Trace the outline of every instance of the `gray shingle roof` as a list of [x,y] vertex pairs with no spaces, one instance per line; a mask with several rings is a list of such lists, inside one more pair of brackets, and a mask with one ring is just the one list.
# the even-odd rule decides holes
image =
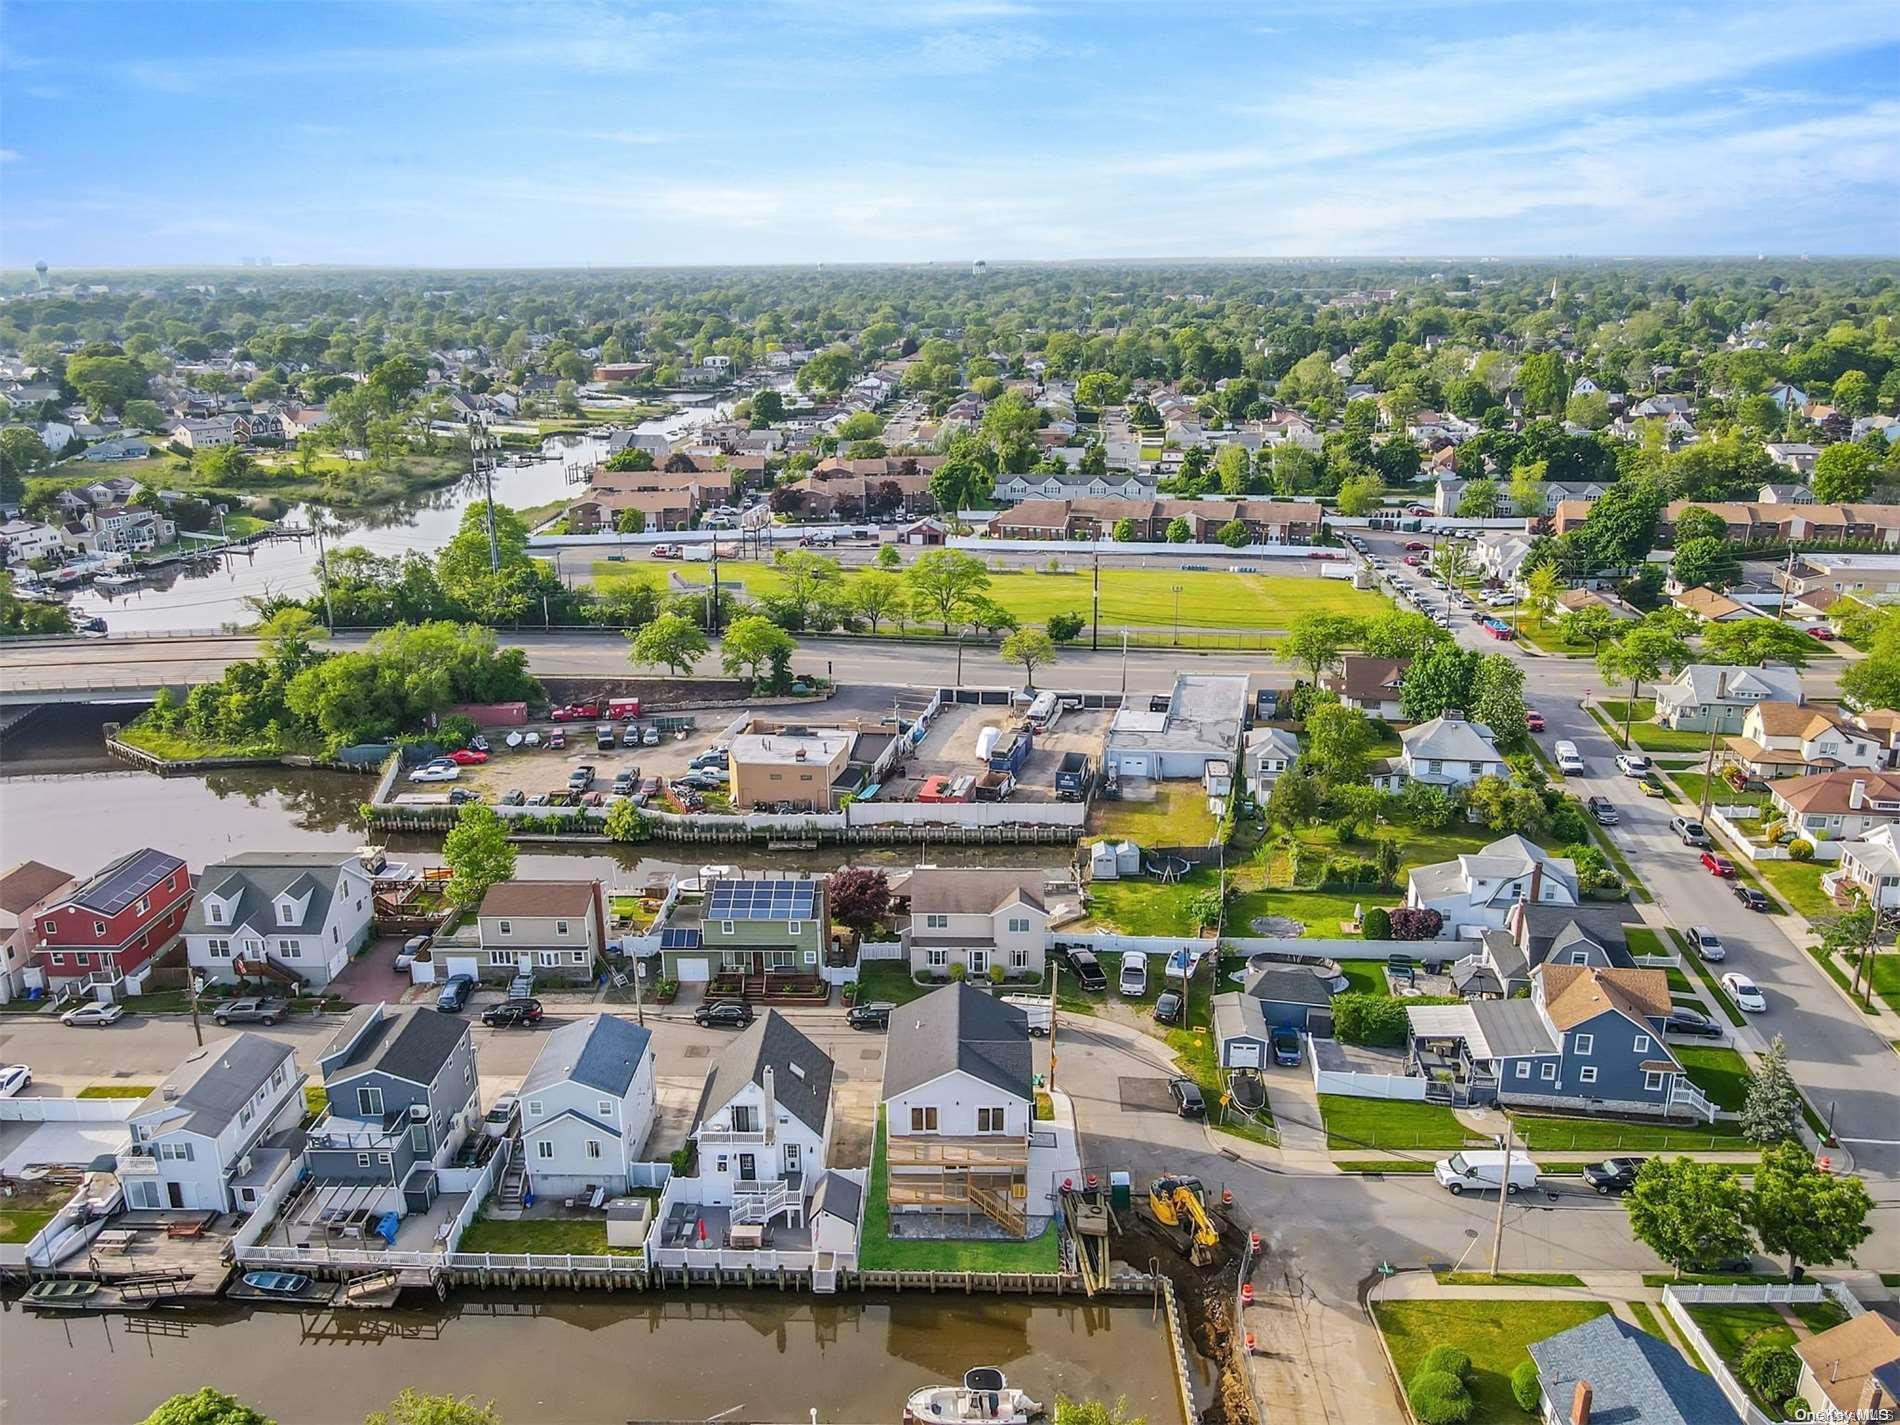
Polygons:
[[[253,851],[207,867],[200,881],[201,893],[193,902],[184,926],[185,934],[220,934],[248,925],[262,933],[277,930],[319,931],[325,923],[345,866],[357,863],[355,853],[333,852],[276,853]],[[294,925],[279,926],[273,907],[274,899],[288,889],[296,899],[309,892],[309,899],[303,919]],[[205,888],[210,896],[222,899],[235,895],[238,900],[227,921],[209,922]]]
[[347,1049],[345,1056],[329,1064],[325,1071],[325,1082],[370,1072],[381,1072],[418,1084],[429,1085],[469,1032],[467,1021],[422,1005],[392,1009],[378,1005],[358,1008],[332,1042],[324,1058]]
[[1245,985],[1245,994],[1258,1000],[1321,1007],[1330,1007],[1333,994],[1311,968],[1298,966],[1288,967],[1267,966],[1258,971]]
[[937,990],[892,1012],[883,1089],[885,1099],[959,1070],[1027,1101],[1033,1096],[1033,1073],[1026,1014],[1020,1009],[960,981]]
[[711,1112],[727,1104],[747,1083],[763,1086],[765,1068],[772,1068],[776,1103],[816,1132],[824,1132],[833,1078],[833,1061],[818,1046],[776,1011],[770,1009],[737,1037],[716,1060],[708,1076],[693,1121],[694,1128]]
[[215,1137],[258,1092],[278,1066],[293,1057],[292,1047],[248,1031],[200,1049],[178,1066],[134,1111],[135,1118],[169,1109],[185,1116],[183,1121],[169,1117],[164,1125]]
[[1544,1395],[1557,1406],[1561,1418],[1567,1419],[1578,1381],[1587,1381],[1592,1391],[1591,1420],[1619,1425],[1741,1425],[1737,1415],[1713,1380],[1688,1364],[1671,1345],[1607,1314],[1530,1345],[1529,1352],[1536,1364]]
[[564,1023],[550,1034],[517,1092],[524,1095],[570,1081],[618,1098],[626,1093],[651,1040],[650,1031],[617,1015],[601,1014]]
[[1557,1047],[1549,1031],[1538,1014],[1535,1004],[1529,999],[1473,1001],[1470,1008],[1494,1057],[1555,1053]]
[[828,1171],[820,1181],[813,1194],[811,1205],[811,1216],[826,1212],[854,1225],[858,1222],[862,1196],[859,1186],[855,1181],[834,1171]]

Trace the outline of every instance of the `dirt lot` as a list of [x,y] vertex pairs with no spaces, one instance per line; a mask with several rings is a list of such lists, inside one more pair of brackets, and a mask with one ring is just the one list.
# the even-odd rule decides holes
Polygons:
[[[1001,706],[952,705],[945,708],[931,727],[924,743],[904,766],[901,778],[896,779],[895,799],[913,799],[923,780],[934,775],[957,776],[984,770],[976,757],[977,742],[985,727],[1005,729],[1020,721],[1020,716]],[[1038,737],[1026,765],[1019,774],[1014,801],[1055,801],[1054,775],[1065,753],[1081,750],[1098,766],[1111,714],[1100,710],[1064,713],[1050,732]]]

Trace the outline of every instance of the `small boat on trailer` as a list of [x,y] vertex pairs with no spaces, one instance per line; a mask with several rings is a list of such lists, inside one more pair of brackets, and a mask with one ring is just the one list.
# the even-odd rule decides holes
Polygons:
[[962,1422],[981,1422],[985,1425],[1025,1425],[1045,1414],[1044,1407],[1022,1390],[1009,1386],[1003,1372],[998,1368],[980,1367],[966,1371],[961,1386],[929,1386],[913,1392],[907,1400],[903,1418],[907,1425],[931,1425],[931,1421],[958,1425]]

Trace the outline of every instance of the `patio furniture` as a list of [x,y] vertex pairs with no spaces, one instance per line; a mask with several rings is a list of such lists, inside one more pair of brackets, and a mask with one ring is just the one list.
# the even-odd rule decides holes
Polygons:
[[599,1210],[605,1202],[605,1188],[598,1185],[586,1184],[578,1195],[566,1198],[563,1205],[568,1212]]
[[761,1250],[764,1245],[764,1226],[760,1224],[734,1224],[728,1231],[728,1246],[736,1250]]
[[123,1229],[101,1231],[94,1240],[94,1252],[100,1255],[129,1255],[137,1235],[135,1231]]
[[209,1224],[209,1218],[201,1216],[187,1220],[170,1222],[166,1226],[166,1236],[171,1239],[193,1240],[203,1236]]

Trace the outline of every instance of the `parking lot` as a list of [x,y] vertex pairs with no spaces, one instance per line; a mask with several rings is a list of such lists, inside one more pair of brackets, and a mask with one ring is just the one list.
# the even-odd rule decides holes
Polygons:
[[[891,782],[893,800],[914,800],[925,779],[934,776],[954,778],[983,772],[986,766],[977,759],[977,742],[986,728],[1004,730],[1021,725],[1021,714],[1005,706],[949,705],[933,721],[925,740]],[[1098,768],[1111,714],[1104,709],[1063,713],[1048,732],[1037,737],[1028,760],[1018,774],[1013,801],[1056,801],[1055,772],[1066,753],[1083,751]]]
[[[683,739],[669,733],[656,746],[621,746],[618,739],[626,724],[615,724],[616,746],[611,752],[598,750],[594,722],[536,726],[544,746],[509,749],[492,729],[489,734],[490,758],[485,764],[464,766],[458,779],[451,783],[417,784],[401,780],[395,790],[396,801],[409,804],[444,801],[452,788],[473,792],[490,805],[516,790],[527,797],[565,791],[571,771],[584,763],[596,768],[596,790],[606,793],[617,773],[630,769],[639,777],[656,776],[665,781],[685,774],[691,759],[719,739],[729,718],[711,713]],[[551,748],[544,743],[556,725],[565,732],[566,748]]]

